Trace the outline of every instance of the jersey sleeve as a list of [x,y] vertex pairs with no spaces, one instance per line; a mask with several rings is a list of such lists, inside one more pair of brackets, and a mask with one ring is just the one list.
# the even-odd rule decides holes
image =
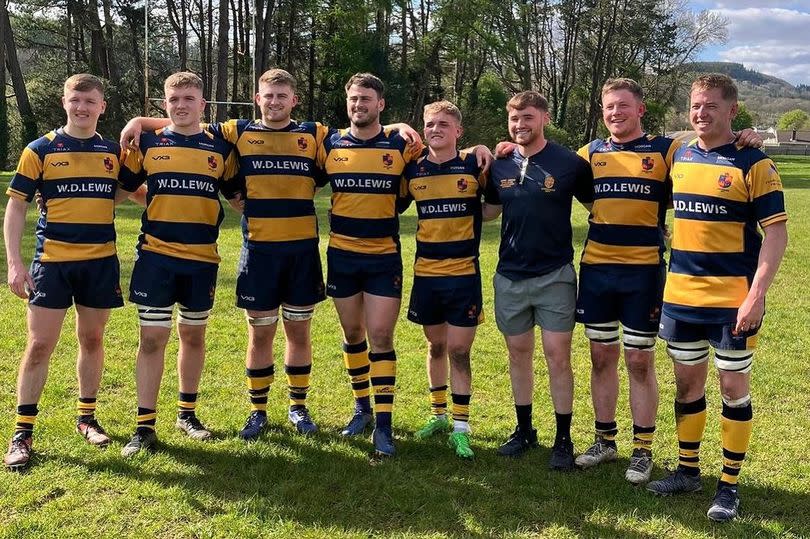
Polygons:
[[487,181],[484,190],[484,200],[487,204],[502,205],[496,185],[496,181],[491,176],[492,172],[492,168],[490,168],[489,176],[489,181]]
[[749,170],[746,180],[749,190],[749,201],[753,203],[754,213],[762,228],[774,223],[787,220],[787,215],[785,209],[783,188],[780,175],[773,161],[768,158],[763,158],[755,163]]
[[235,149],[231,148],[225,161],[223,174],[220,183],[220,191],[226,199],[230,199],[242,191],[242,182],[244,182],[244,178],[240,179],[238,162]]
[[144,183],[146,176],[143,166],[143,155],[141,149],[129,149],[125,154],[121,168],[119,178],[119,183],[123,189],[130,192],[134,192]]
[[40,185],[43,171],[43,162],[37,153],[28,145],[22,152],[15,175],[12,178],[6,193],[9,197],[31,202]]
[[230,120],[225,122],[206,124],[205,129],[216,137],[223,139],[232,144],[236,144],[239,135],[238,124],[238,120]]
[[403,157],[406,163],[418,160],[417,159],[421,156],[425,149],[425,145],[424,145],[421,140],[410,144],[406,144],[405,148],[403,152]]
[[593,173],[589,162],[578,159],[576,165],[575,188],[574,195],[579,202],[583,204],[591,204],[594,200],[594,182]]
[[589,150],[590,146],[589,144],[583,146],[576,151],[577,155],[590,164],[590,154]]

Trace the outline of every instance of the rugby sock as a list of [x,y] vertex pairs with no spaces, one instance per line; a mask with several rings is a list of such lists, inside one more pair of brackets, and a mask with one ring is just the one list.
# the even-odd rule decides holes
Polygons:
[[678,435],[679,453],[679,459],[678,468],[690,475],[696,475],[700,474],[699,461],[699,450],[706,423],[706,402],[705,395],[694,401],[686,403],[675,401],[676,430]]
[[371,413],[370,390],[369,377],[370,369],[370,365],[367,342],[365,340],[355,344],[343,343],[343,348],[344,364],[349,375],[352,388],[352,392],[355,399],[355,408],[357,412]]
[[370,362],[370,379],[374,392],[374,405],[376,420],[376,427],[391,428],[392,418],[392,412],[395,392],[396,370],[396,352],[392,350],[387,352],[369,353],[368,357]]
[[532,423],[532,404],[528,404],[526,405],[515,405],[518,428],[523,432],[527,433],[531,432],[533,428]]
[[600,437],[605,444],[614,448],[616,447],[615,438],[618,432],[617,424],[615,420],[610,422],[605,422],[595,421],[595,434]]
[[570,440],[570,428],[572,420],[572,413],[563,414],[555,412],[556,430],[555,443]]
[[156,415],[156,410],[147,408],[137,407],[137,425],[136,432],[144,434],[150,431],[155,431]]
[[469,411],[471,395],[469,394],[461,394],[451,393],[452,405],[452,409],[454,432],[465,432],[469,433],[471,430],[469,426]]
[[429,388],[430,392],[430,397],[431,411],[433,415],[442,417],[446,415],[447,409],[447,392],[448,386],[444,384],[443,386],[431,387]]
[[251,403],[251,412],[257,412],[261,415],[266,415],[268,395],[271,385],[274,380],[274,364],[265,368],[257,369],[246,368],[247,383],[248,391]]
[[740,406],[735,403],[727,403],[724,398],[721,420],[721,435],[723,450],[723,465],[720,483],[731,486],[737,484],[739,472],[748,448],[752,429],[752,419],[753,415],[750,397],[745,397]]
[[79,397],[77,403],[77,420],[81,422],[85,422],[93,419],[95,413],[97,401],[96,397]]
[[642,449],[651,453],[655,429],[655,426],[648,427],[644,427],[634,424],[633,425],[633,449]]
[[17,406],[16,414],[15,435],[19,433],[24,432],[29,434],[33,433],[35,423],[38,412],[37,403],[33,404],[25,404]]
[[289,395],[289,404],[291,410],[298,410],[306,407],[306,400],[310,385],[310,380],[312,365],[312,364],[296,366],[285,365],[285,371],[288,385]]
[[188,393],[178,392],[178,418],[182,419],[186,419],[195,415],[198,393]]

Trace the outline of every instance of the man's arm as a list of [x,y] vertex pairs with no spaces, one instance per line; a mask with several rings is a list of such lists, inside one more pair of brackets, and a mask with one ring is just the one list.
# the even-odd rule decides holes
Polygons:
[[484,202],[482,205],[482,217],[484,221],[490,221],[495,219],[502,214],[502,205],[498,204],[492,204]]
[[735,134],[737,143],[739,146],[746,147],[760,148],[763,144],[763,140],[759,134],[750,128],[746,128]]
[[748,294],[738,310],[737,319],[734,332],[739,333],[743,327],[747,330],[759,326],[764,314],[764,304],[766,294],[776,274],[786,249],[788,236],[785,221],[780,221],[764,227],[765,236],[760,251],[757,268]]
[[22,260],[20,247],[23,232],[25,225],[25,217],[29,205],[26,201],[15,198],[9,198],[4,219],[4,235],[8,272],[8,285],[14,294],[23,299],[28,299],[28,290],[34,290],[34,282]]
[[396,129],[401,137],[405,140],[408,145],[417,144],[421,145],[422,143],[421,137],[417,131],[412,128],[409,124],[400,122],[383,126],[386,129]]
[[481,171],[481,172],[486,173],[491,165],[494,158],[492,153],[486,145],[477,145],[475,146],[463,149],[462,151],[468,153],[475,153],[477,160],[477,164]]
[[124,149],[138,146],[141,133],[144,131],[152,131],[164,128],[171,124],[171,120],[167,118],[141,117],[135,117],[129,121],[121,131],[119,143]]

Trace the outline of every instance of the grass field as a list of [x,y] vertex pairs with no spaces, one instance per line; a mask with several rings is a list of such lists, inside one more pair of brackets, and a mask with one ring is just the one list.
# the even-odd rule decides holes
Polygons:
[[[234,307],[235,267],[240,243],[238,219],[229,212],[220,239],[222,262],[214,314],[209,327],[207,363],[201,387],[199,415],[216,434],[216,441],[205,444],[188,440],[172,427],[177,385],[173,365],[177,341],[172,340],[160,398],[157,431],[162,443],[160,452],[124,462],[118,453],[133,429],[135,408],[134,359],[137,346],[137,320],[131,304],[113,313],[106,337],[107,360],[97,415],[115,440],[104,452],[87,446],[74,431],[76,341],[71,314],[53,358],[37,424],[35,465],[25,474],[0,473],[0,537],[501,537],[810,537],[810,378],[807,367],[810,264],[807,246],[810,236],[810,162],[807,158],[779,158],[790,216],[790,243],[780,272],[772,286],[753,377],[755,431],[742,474],[742,517],[731,525],[715,526],[705,518],[720,468],[719,422],[720,406],[716,374],[710,374],[708,423],[703,448],[704,492],[677,498],[657,498],[623,481],[630,451],[631,431],[624,374],[619,405],[619,462],[590,471],[562,475],[546,469],[554,423],[542,353],[538,351],[535,416],[542,447],[515,461],[496,457],[495,449],[513,429],[514,420],[504,343],[493,321],[491,280],[497,259],[498,223],[485,224],[481,258],[487,320],[481,327],[473,351],[474,391],[471,412],[476,459],[470,463],[457,460],[443,438],[422,442],[412,436],[428,414],[422,330],[405,319],[403,308],[396,334],[399,377],[394,419],[399,455],[391,461],[371,463],[369,440],[342,440],[337,433],[350,413],[351,398],[340,352],[341,334],[333,306],[328,301],[320,305],[314,323],[315,360],[310,406],[323,431],[313,438],[297,437],[286,422],[286,390],[282,375],[272,390],[268,413],[272,427],[258,443],[246,445],[235,437],[249,410],[243,375],[246,332],[243,314]],[[25,305],[3,285],[0,290],[0,362],[0,444],[12,433],[16,369],[25,343]],[[677,462],[677,443],[674,435],[672,367],[660,343],[656,354],[661,397],[654,451],[657,478]],[[574,361],[576,392],[573,433],[576,449],[583,450],[591,443],[593,419],[589,395],[587,343],[579,326],[575,332]],[[117,213],[123,289],[127,287],[141,211],[127,202]],[[415,219],[412,208],[402,219],[403,257],[407,268],[413,259]],[[581,247],[586,231],[586,212],[574,209],[574,244]],[[33,212],[29,212],[30,227],[23,252],[32,256]],[[328,196],[318,196],[319,213],[323,224]],[[409,290],[411,272],[406,268],[405,287]],[[5,261],[0,266],[5,282]]]

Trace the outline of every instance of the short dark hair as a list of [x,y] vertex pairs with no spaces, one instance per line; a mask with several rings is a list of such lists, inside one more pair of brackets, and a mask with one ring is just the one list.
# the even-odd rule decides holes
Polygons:
[[522,110],[528,107],[533,107],[546,112],[550,111],[547,99],[541,94],[538,92],[530,90],[515,94],[508,102],[506,106],[506,111],[517,110]]
[[361,87],[375,90],[379,98],[383,98],[385,89],[384,84],[381,79],[370,73],[365,72],[363,73],[356,73],[348,80],[345,86],[345,90],[347,94],[352,85],[357,85]]

